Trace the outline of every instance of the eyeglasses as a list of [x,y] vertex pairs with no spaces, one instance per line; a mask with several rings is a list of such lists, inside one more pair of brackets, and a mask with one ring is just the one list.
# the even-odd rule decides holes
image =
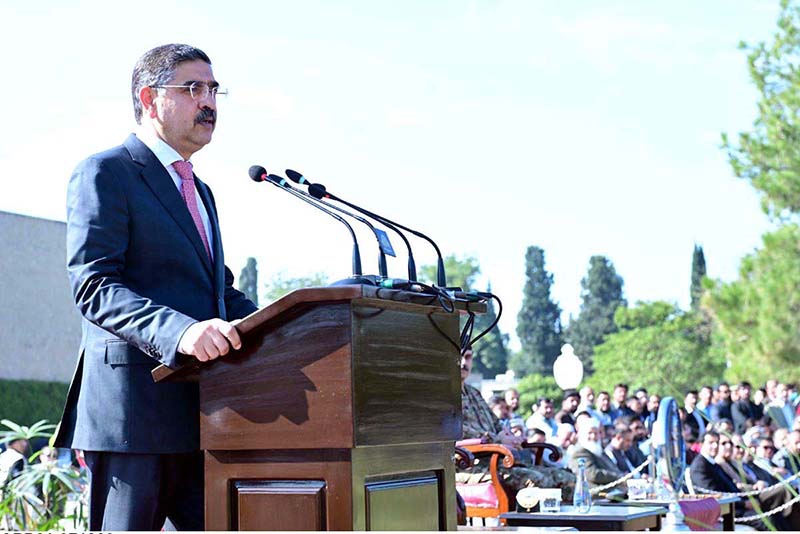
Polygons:
[[776,450],[774,446],[762,445],[760,445],[759,448],[766,450]]
[[227,95],[228,91],[225,89],[220,89],[219,83],[214,82],[210,83],[192,81],[182,85],[154,85],[150,87],[158,89],[165,88],[173,88],[182,89],[189,92],[193,100],[202,100],[208,98],[209,94],[213,100],[219,95]]

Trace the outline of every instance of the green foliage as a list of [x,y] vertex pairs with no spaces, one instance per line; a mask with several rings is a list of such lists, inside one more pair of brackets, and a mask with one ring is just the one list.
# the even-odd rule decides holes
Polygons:
[[763,236],[763,248],[744,258],[740,264],[739,279],[730,283],[709,282],[710,294],[705,301],[716,321],[715,339],[719,342],[731,363],[727,376],[731,381],[746,379],[755,383],[778,377],[785,382],[797,382],[800,377],[800,290],[800,226],[789,224]]
[[699,309],[701,299],[703,292],[702,282],[707,272],[705,259],[703,250],[701,246],[695,244],[692,259],[692,267],[690,293],[691,299],[691,309],[695,311]]
[[301,277],[287,277],[285,272],[281,271],[273,275],[270,281],[265,284],[266,297],[268,301],[274,301],[296,289],[311,287],[324,286],[328,284],[326,274],[321,272],[315,273],[309,276]]
[[57,382],[48,382],[29,380],[0,380],[0,419],[7,419],[18,422],[23,425],[30,425],[39,420],[60,421],[68,390],[68,384]]
[[249,257],[244,268],[242,270],[239,279],[239,290],[243,292],[245,296],[258,305],[258,277],[257,262],[255,258]]
[[754,46],[741,42],[740,47],[748,52],[749,73],[759,93],[758,116],[754,123],[752,132],[738,133],[738,147],[732,144],[727,134],[723,134],[723,147],[727,150],[730,163],[736,176],[750,181],[754,188],[762,193],[762,206],[765,212],[772,217],[782,217],[799,214],[800,208],[800,112],[800,77],[798,73],[797,59],[800,53],[800,9],[787,0],[782,0],[776,32],[771,43],[762,42]]
[[[443,258],[448,287],[460,287],[465,291],[471,291],[475,289],[474,284],[477,277],[480,273],[480,269],[478,261],[475,257],[469,256],[460,259],[456,255],[452,254]],[[419,270],[419,280],[429,284],[434,284],[437,278],[436,273],[438,268],[434,265],[422,265]]]
[[614,321],[614,314],[618,307],[628,305],[623,297],[623,278],[617,274],[611,261],[603,256],[591,256],[587,276],[581,280],[582,292],[582,302],[579,316],[570,322],[566,332],[566,340],[573,345],[576,355],[583,361],[585,372],[590,375],[593,371],[593,356],[595,347],[603,342],[605,336],[616,331],[617,327]]
[[548,397],[553,399],[555,406],[560,406],[563,393],[556,383],[552,376],[537,374],[530,374],[521,379],[518,383],[516,387],[520,395],[520,406],[519,413],[524,417],[530,415],[533,407],[539,397]]
[[639,302],[633,308],[618,307],[613,321],[619,330],[606,336],[603,343],[595,347],[594,358],[595,372],[589,383],[597,390],[611,390],[615,384],[621,382],[630,384],[631,388],[645,387],[651,392],[682,398],[687,390],[697,388],[700,383],[713,383],[720,380],[725,370],[725,358],[719,351],[711,348],[706,331],[705,317],[701,313],[687,312],[668,302],[657,301],[653,302]]
[[[7,528],[24,531],[43,531],[62,530],[66,527],[76,530],[86,530],[86,503],[88,499],[88,482],[86,476],[70,465],[62,466],[55,462],[43,462],[35,461],[38,453],[29,458],[29,463],[17,477],[7,481],[0,496],[0,518]],[[3,419],[2,424],[11,430],[0,432],[3,441],[11,441],[22,438],[30,440],[37,437],[52,438],[52,431],[56,426],[41,420],[28,427]],[[71,511],[67,512],[67,502],[72,495],[77,495],[80,503]]]
[[513,356],[509,365],[520,377],[532,373],[545,373],[552,370],[552,365],[559,353],[562,344],[561,309],[550,297],[550,292],[553,281],[553,275],[545,270],[545,251],[539,247],[531,246],[526,250],[525,263],[526,280],[523,291],[523,301],[518,315],[517,332],[521,345],[521,351]]
[[57,425],[48,423],[46,420],[39,421],[30,426],[20,425],[13,422],[7,419],[2,419],[0,423],[10,430],[0,431],[0,443],[6,443],[21,439],[30,441],[35,438],[42,437],[50,437]]

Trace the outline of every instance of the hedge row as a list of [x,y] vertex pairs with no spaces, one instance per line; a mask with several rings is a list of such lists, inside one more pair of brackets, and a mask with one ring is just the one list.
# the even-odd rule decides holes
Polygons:
[[45,419],[52,423],[58,423],[61,417],[69,385],[61,382],[48,382],[29,380],[12,380],[0,379],[0,419],[8,419],[18,424],[28,426],[40,420]]

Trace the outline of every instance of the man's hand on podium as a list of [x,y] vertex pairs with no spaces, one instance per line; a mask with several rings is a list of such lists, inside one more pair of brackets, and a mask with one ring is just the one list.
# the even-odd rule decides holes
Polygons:
[[178,343],[178,351],[184,354],[193,356],[201,362],[212,360],[229,352],[231,348],[237,350],[241,348],[241,340],[238,332],[232,323],[219,319],[212,319],[192,324],[185,332]]

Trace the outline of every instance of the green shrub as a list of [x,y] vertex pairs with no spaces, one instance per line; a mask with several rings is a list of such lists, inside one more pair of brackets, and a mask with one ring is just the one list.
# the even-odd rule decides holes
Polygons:
[[29,380],[12,380],[0,379],[0,419],[8,419],[22,425],[30,425],[41,420],[46,420],[52,423],[56,423],[60,421],[69,385],[61,382],[48,382]]

